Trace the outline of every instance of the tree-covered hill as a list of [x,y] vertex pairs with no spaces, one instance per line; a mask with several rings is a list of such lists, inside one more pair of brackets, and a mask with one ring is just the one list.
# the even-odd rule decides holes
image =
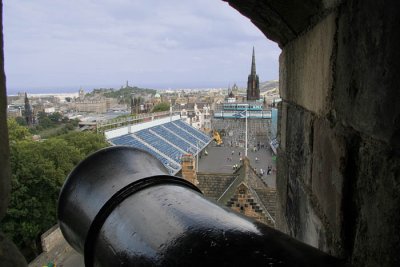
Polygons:
[[123,103],[130,104],[130,99],[132,95],[141,95],[152,94],[152,95],[156,94],[156,90],[152,89],[143,88],[127,86],[119,89],[105,88],[95,89],[91,92],[87,94],[86,95],[90,97],[92,96],[99,95],[110,98],[114,98],[118,99],[120,103]]

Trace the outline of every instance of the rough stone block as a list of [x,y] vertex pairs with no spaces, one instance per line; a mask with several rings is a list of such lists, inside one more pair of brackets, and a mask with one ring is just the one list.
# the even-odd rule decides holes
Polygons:
[[334,44],[334,40],[336,29],[336,13],[332,13],[325,18],[311,30],[285,46],[280,57],[280,69],[281,87],[281,94],[283,99],[289,102],[293,102],[319,115],[324,115],[328,113],[330,106],[329,98],[330,100],[333,76],[332,61],[331,63]]
[[325,230],[323,225],[320,219],[316,214],[312,205],[311,204],[312,202],[309,195],[310,191],[305,188],[304,184],[298,183],[298,201],[297,206],[299,217],[297,220],[297,225],[293,225],[296,229],[296,238],[308,244],[317,248],[322,249],[326,248],[325,239]]
[[398,266],[400,259],[400,237],[399,233],[400,229],[400,157],[392,154],[390,146],[384,146],[381,142],[377,142],[369,140],[362,140],[358,154],[358,161],[359,163],[354,191],[354,198],[351,200],[356,204],[350,215],[356,218],[353,225],[347,225],[352,230],[348,231],[349,239],[354,238],[353,243],[350,243],[354,249],[352,262],[354,266]]
[[285,233],[289,234],[287,223],[285,216],[285,213],[287,201],[287,193],[288,171],[287,173],[288,168],[286,154],[280,149],[278,149],[277,165],[276,184],[277,191],[276,206],[276,215],[275,219],[276,223],[276,228]]
[[334,94],[334,105],[338,115],[338,120],[365,134],[388,143],[400,152],[400,96],[399,92],[400,84],[399,76],[400,66],[400,51],[398,47],[400,39],[400,33],[398,29],[400,8],[398,2],[394,1],[389,4],[383,1],[357,1],[343,8],[343,13],[338,22],[338,42],[336,66],[337,73]]
[[299,213],[290,214],[287,209],[291,206],[296,205],[296,199],[294,199],[298,193],[299,187],[298,188],[299,181],[307,185],[311,179],[311,169],[313,128],[312,123],[314,116],[309,112],[284,102],[282,105],[282,122],[284,119],[287,123],[281,123],[281,146],[278,152],[277,171],[277,190],[278,194],[277,203],[278,208],[277,213],[277,228],[287,233],[294,233],[292,226],[297,224],[295,222],[300,217]]
[[312,246],[320,249],[324,251],[328,251],[329,250],[326,239],[326,230],[321,220],[317,215],[313,208],[309,205],[304,207],[304,215],[302,219],[303,223],[301,225],[302,227],[301,232],[302,236],[301,237],[301,241],[306,243]]
[[287,157],[289,181],[292,179],[301,179],[306,185],[310,184],[311,178],[312,151],[313,125],[314,116],[309,112],[292,105],[288,105],[287,110],[286,139],[286,153]]
[[285,102],[281,102],[279,106],[278,128],[278,140],[280,141],[279,145],[279,149],[283,151],[287,150],[286,149],[286,135],[287,115],[287,103]]
[[58,225],[58,224],[48,230],[43,234],[41,236],[42,249],[44,252],[48,252],[54,248],[65,242],[65,240]]
[[328,219],[329,223],[334,229],[336,236],[340,236],[341,216],[341,206],[343,183],[343,172],[346,155],[346,147],[345,140],[331,128],[329,122],[322,119],[314,120],[313,154],[312,179],[312,190],[317,199],[320,206],[323,212]]

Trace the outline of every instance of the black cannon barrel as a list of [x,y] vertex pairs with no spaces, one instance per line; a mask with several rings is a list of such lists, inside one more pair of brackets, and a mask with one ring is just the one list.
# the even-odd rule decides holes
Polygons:
[[194,185],[180,178],[167,175],[167,170],[158,160],[146,152],[129,147],[115,146],[98,151],[83,161],[71,172],[61,191],[58,207],[58,217],[61,230],[68,243],[79,252],[84,254],[86,266],[343,266],[343,262],[265,225],[254,221],[203,197],[200,191]]

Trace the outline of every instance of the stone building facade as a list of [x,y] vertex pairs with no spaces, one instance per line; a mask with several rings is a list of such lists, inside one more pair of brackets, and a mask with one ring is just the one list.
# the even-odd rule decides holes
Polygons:
[[272,227],[275,227],[276,201],[276,190],[267,186],[261,178],[256,173],[251,166],[248,159],[246,157],[239,169],[234,174],[212,173],[197,173],[198,186],[205,196],[218,202],[246,216],[267,224]]

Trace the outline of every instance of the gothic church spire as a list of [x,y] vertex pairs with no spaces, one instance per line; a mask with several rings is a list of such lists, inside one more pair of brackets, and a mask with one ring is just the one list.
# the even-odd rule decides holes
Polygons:
[[256,70],[255,55],[255,50],[253,45],[252,60],[251,71],[251,75],[256,75]]
[[253,46],[251,72],[249,76],[248,75],[247,92],[247,100],[250,101],[258,100],[260,98],[259,79],[258,75],[256,73],[255,54],[255,50]]

